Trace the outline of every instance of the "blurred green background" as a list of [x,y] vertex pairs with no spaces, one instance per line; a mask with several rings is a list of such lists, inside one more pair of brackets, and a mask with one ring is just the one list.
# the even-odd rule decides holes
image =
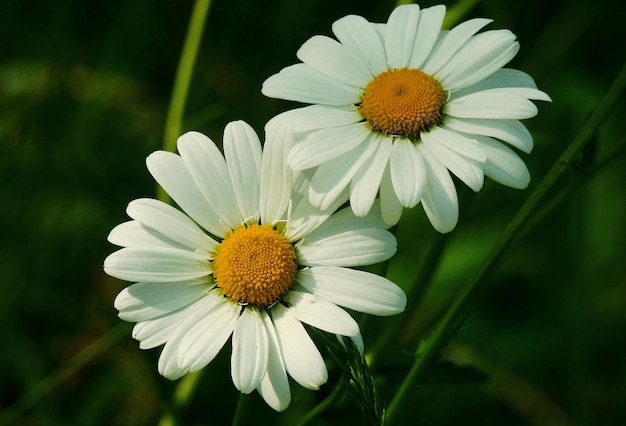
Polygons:
[[[105,240],[110,228],[125,220],[125,205],[134,198],[154,196],[155,186],[145,167],[145,156],[161,147],[164,122],[180,52],[193,3],[157,0],[92,2],[70,0],[28,2],[4,0],[0,3],[0,177],[1,183],[0,244],[0,410],[9,409],[27,392],[64,367],[71,358],[115,328],[104,341],[112,343],[95,358],[24,409],[14,425],[155,425],[168,405],[176,385],[157,375],[158,350],[142,351],[130,337],[131,326],[118,319],[111,302],[125,284],[102,273],[103,258],[116,249]],[[625,104],[623,94],[587,149],[567,171],[505,257],[474,296],[462,324],[432,367],[413,391],[411,405],[401,414],[406,424],[439,425],[626,425],[626,205]],[[421,262],[432,247],[443,243],[443,255],[419,304],[409,305],[398,337],[381,354],[374,371],[383,399],[388,403],[410,364],[415,346],[428,332],[459,287],[476,268],[512,216],[585,123],[626,60],[626,41],[621,2],[606,0],[507,1],[481,0],[463,17],[493,17],[491,28],[510,28],[518,37],[522,49],[510,65],[529,73],[554,102],[539,104],[540,115],[526,122],[536,141],[532,155],[523,154],[534,180],[525,192],[504,188],[489,181],[478,195],[457,183],[461,200],[461,221],[448,237],[440,237],[428,224],[420,207],[405,215],[397,230],[400,251],[389,266],[389,276],[405,289],[411,285]],[[210,10],[186,108],[183,131],[196,129],[219,141],[226,122],[243,118],[260,133],[266,120],[293,104],[263,97],[259,88],[267,77],[294,62],[296,49],[313,34],[330,34],[331,22],[349,13],[359,14],[374,22],[384,22],[395,5],[393,1],[322,0],[214,1]],[[229,350],[227,346],[205,372],[180,424],[230,424],[238,395],[229,378]],[[256,424],[292,424],[333,389],[340,375],[331,363],[329,384],[316,393],[292,385],[293,403],[285,413],[277,415],[254,393],[249,407]],[[360,414],[346,396],[312,424],[361,424]],[[367,348],[393,319],[369,318],[363,329]]]

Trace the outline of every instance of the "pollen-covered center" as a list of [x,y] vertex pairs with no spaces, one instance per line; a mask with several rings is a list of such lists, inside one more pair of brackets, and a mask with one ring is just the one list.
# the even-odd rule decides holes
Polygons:
[[267,306],[273,303],[292,285],[297,267],[295,250],[284,235],[275,230],[271,225],[238,226],[234,232],[225,238],[217,248],[214,257],[213,274],[216,284],[228,298],[236,302],[262,306]]
[[374,130],[392,136],[402,136],[414,139],[419,137],[420,132],[439,122],[442,117],[442,108],[446,98],[439,82],[431,76],[417,69],[402,68],[388,70],[378,75],[366,86],[360,107],[360,112]]

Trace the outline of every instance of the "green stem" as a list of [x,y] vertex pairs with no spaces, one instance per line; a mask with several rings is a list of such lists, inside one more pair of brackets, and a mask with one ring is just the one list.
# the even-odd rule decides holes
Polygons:
[[308,424],[327,410],[340,398],[343,393],[345,389],[345,380],[342,378],[337,384],[331,393],[322,401],[305,414],[300,420],[297,424],[297,426],[304,426]]
[[415,355],[415,361],[388,408],[385,418],[385,424],[391,425],[396,422],[399,410],[409,395],[414,383],[440,348],[454,326],[457,318],[467,301],[479,282],[494,268],[540,201],[552,187],[565,170],[571,167],[571,163],[575,157],[592,138],[620,96],[626,85],[626,63],[609,89],[603,100],[577,136],[557,160],[506,228],[501,236],[471,279],[464,285],[426,341],[419,345]]
[[240,426],[246,424],[246,417],[248,409],[249,401],[250,400],[249,395],[240,392],[234,418],[231,426]]
[[159,421],[158,426],[174,426],[179,423],[178,420],[181,410],[187,405],[195,389],[201,375],[204,370],[200,370],[195,372],[189,373],[182,378],[175,389],[170,409],[165,412]]
[[[188,94],[194,66],[202,37],[204,26],[210,5],[210,0],[196,0],[191,17],[179,62],[166,119],[164,131],[163,150],[174,152],[176,147],[176,141],[181,132],[182,122],[186,101]],[[169,201],[169,197],[159,186],[157,189],[157,198],[163,201]]]

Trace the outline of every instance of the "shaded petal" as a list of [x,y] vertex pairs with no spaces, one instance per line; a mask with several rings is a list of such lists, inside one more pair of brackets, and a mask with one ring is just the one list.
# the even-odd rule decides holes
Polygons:
[[420,14],[420,9],[418,5],[414,4],[402,5],[395,8],[388,19],[386,27],[385,45],[387,60],[391,68],[402,68],[408,65],[412,55],[418,30],[418,26]]
[[425,73],[439,77],[437,71],[442,68],[467,41],[477,32],[492,21],[491,19],[476,18],[462,23],[447,32],[443,33],[431,51],[429,57],[422,68]]
[[445,5],[437,5],[422,10],[419,17],[419,24],[417,30],[414,47],[408,67],[419,69],[429,55],[438,38],[445,15],[446,9]]
[[392,181],[390,171],[390,166],[388,163],[381,180],[380,193],[380,207],[383,220],[390,226],[395,225],[399,220],[402,213],[403,207],[397,197]]
[[514,151],[502,144],[490,138],[484,137],[480,137],[478,140],[487,155],[487,161],[482,165],[485,175],[499,183],[517,189],[523,189],[527,187],[530,181],[530,174],[524,162]]
[[136,220],[132,220],[118,225],[114,227],[106,239],[113,244],[123,247],[157,246],[164,247],[171,247],[186,250],[190,249],[164,236],[153,229],[144,226]]
[[467,95],[450,100],[444,107],[444,114],[460,118],[502,119],[521,119],[530,118],[536,115],[538,111],[536,106],[532,102],[525,98],[507,92],[503,89],[491,89]]
[[476,141],[467,136],[441,126],[436,126],[429,132],[422,133],[422,140],[426,143],[442,145],[451,150],[466,157],[483,163],[487,158]]
[[292,181],[292,173],[287,165],[286,160],[287,155],[293,143],[293,135],[290,124],[285,123],[280,123],[267,129],[267,134],[262,161],[261,176],[260,199],[260,212],[262,223],[273,223],[284,218],[287,207],[290,200]]
[[406,303],[406,297],[403,291],[394,283],[383,277],[363,271],[330,266],[321,266],[303,269],[297,273],[296,282],[309,292],[320,296],[338,305],[361,312],[384,316],[400,313],[404,310]]
[[189,216],[205,229],[212,234],[220,237],[224,237],[227,230],[218,216],[208,203],[200,191],[180,156],[166,151],[157,151],[148,156],[146,162],[148,169],[156,181]]
[[364,89],[372,77],[372,74],[364,63],[347,48],[340,43],[333,39],[325,36],[318,35],[312,37],[303,44],[297,52],[297,57],[304,63],[321,73],[348,85]]
[[319,240],[330,237],[343,232],[356,231],[363,229],[379,229],[384,230],[389,228],[389,225],[383,220],[378,201],[375,201],[373,207],[367,215],[362,217],[357,217],[350,207],[346,207],[335,213],[316,229],[307,235],[307,241],[314,239]]
[[268,338],[268,361],[266,373],[258,387],[257,390],[262,397],[270,407],[279,412],[284,410],[289,406],[291,399],[290,389],[285,365],[281,353],[279,342],[272,322],[267,312],[261,311],[261,315],[266,331]]
[[199,298],[204,296],[211,285],[204,279],[193,280],[163,284],[148,283],[144,282],[135,284],[125,288],[115,297],[114,306],[119,312],[119,317],[127,321],[138,322],[151,320],[177,310],[192,303]]
[[507,68],[503,68],[496,71],[488,77],[470,86],[453,93],[453,98],[465,96],[465,95],[491,89],[498,89],[502,93],[512,94],[529,99],[547,101],[551,102],[551,98],[545,93],[537,89],[535,82],[529,75],[521,71]]
[[523,124],[517,120],[489,119],[481,119],[459,118],[448,116],[443,119],[443,124],[454,130],[475,135],[483,135],[499,139],[510,144],[526,153],[530,153],[533,147],[533,140],[531,134]]
[[305,107],[288,110],[272,118],[265,126],[266,131],[281,122],[286,121],[292,125],[294,133],[298,133],[327,128],[333,128],[355,123],[362,121],[363,118],[354,105],[343,106],[309,105]]
[[260,385],[261,381],[266,374],[268,364],[269,348],[268,335],[258,308],[246,307],[241,314],[234,328],[232,340],[231,373],[232,379],[236,388],[243,393],[247,394],[251,392]]
[[184,134],[177,141],[178,150],[197,186],[213,210],[217,213],[219,217],[229,228],[233,229],[246,219],[241,216],[235,199],[233,187],[226,162],[220,151],[211,139],[200,133],[191,131]]
[[307,103],[330,105],[342,105],[357,104],[360,100],[362,90],[356,87],[348,85],[320,73],[305,64],[296,64],[285,68],[267,79],[263,84],[261,91],[265,96]]
[[217,247],[218,243],[207,235],[188,217],[175,208],[167,204],[157,200],[144,198],[135,200],[130,202],[126,210],[127,214],[132,218],[149,227],[168,238],[175,241],[179,244],[193,250],[199,249],[208,252],[213,250]]
[[299,264],[309,266],[325,265],[330,266],[363,266],[381,262],[388,259],[396,253],[396,238],[384,229],[364,229],[347,231],[320,239],[316,238],[312,235],[305,237],[297,247]]
[[161,247],[129,247],[118,250],[107,257],[104,262],[104,269],[106,273],[116,278],[128,281],[141,282],[169,282],[189,280],[210,275],[211,271],[208,259],[206,254],[190,252],[173,248]]
[[259,212],[259,200],[262,152],[260,140],[254,130],[245,121],[235,121],[227,124],[224,131],[224,153],[231,182],[234,190],[234,194],[240,215],[245,220],[252,217],[258,220]]
[[308,389],[316,390],[327,381],[327,370],[322,357],[314,343],[309,336],[300,321],[294,318],[287,308],[280,304],[276,304],[270,311],[274,326],[286,367],[287,371],[292,378],[302,386]]
[[358,170],[351,182],[350,193],[350,202],[352,209],[356,215],[362,217],[368,214],[372,206],[381,183],[383,173],[388,162],[392,148],[392,142],[390,138],[381,135],[373,134],[372,139],[378,146],[376,152]]
[[387,63],[384,45],[380,36],[367,20],[360,16],[354,15],[348,15],[334,22],[332,26],[333,32],[339,41],[358,57],[369,70],[372,75],[377,75],[387,69]]
[[425,170],[422,157],[412,141],[404,138],[395,139],[392,149],[389,162],[390,170],[390,175],[397,198],[402,206],[407,207],[414,207],[421,199],[425,184],[426,178]]
[[425,165],[427,172],[427,183],[422,200],[424,210],[431,223],[436,230],[442,233],[450,232],[456,225],[458,221],[459,210],[458,205],[458,196],[453,182],[446,167],[437,160],[423,144],[420,148],[423,155]]
[[359,334],[359,327],[355,320],[345,311],[336,305],[321,297],[313,294],[295,291],[288,291],[285,295],[285,300],[290,304],[289,312],[298,320],[319,329],[330,333],[348,336],[355,336]]

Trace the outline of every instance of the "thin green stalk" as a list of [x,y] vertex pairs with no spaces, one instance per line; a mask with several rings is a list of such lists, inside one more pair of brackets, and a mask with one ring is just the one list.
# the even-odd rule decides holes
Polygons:
[[297,424],[297,426],[305,426],[308,424],[327,410],[342,396],[345,390],[345,380],[341,379],[337,384],[331,393],[322,401],[305,414],[300,420]]
[[174,426],[179,423],[178,420],[181,409],[188,403],[204,370],[200,370],[195,372],[189,373],[182,378],[175,389],[170,409],[165,412],[159,421],[158,426]]
[[122,323],[112,329],[72,358],[58,370],[52,374],[42,379],[10,407],[0,413],[0,425],[11,424],[15,422],[24,412],[32,407],[47,395],[51,393],[67,379],[87,364],[106,351],[121,339],[128,332],[128,328],[126,324]]
[[464,286],[455,298],[427,340],[418,346],[415,356],[415,361],[389,406],[385,418],[386,424],[391,425],[397,421],[399,410],[409,395],[414,383],[424,370],[448,336],[464,306],[477,285],[496,265],[538,204],[572,162],[584,146],[590,141],[621,94],[626,86],[626,63],[616,78],[598,107],[591,116],[581,131],[554,164],[506,228],[502,235],[473,276]]
[[246,418],[250,399],[248,394],[240,393],[236,409],[234,418],[231,426],[241,426],[246,424]]
[[[194,66],[199,48],[206,19],[210,5],[210,0],[196,0],[192,13],[186,36],[180,58],[165,123],[164,131],[163,150],[174,152],[177,139],[181,132],[182,122],[186,102],[188,94]],[[169,201],[169,196],[159,187],[157,187],[157,198],[163,201]]]

